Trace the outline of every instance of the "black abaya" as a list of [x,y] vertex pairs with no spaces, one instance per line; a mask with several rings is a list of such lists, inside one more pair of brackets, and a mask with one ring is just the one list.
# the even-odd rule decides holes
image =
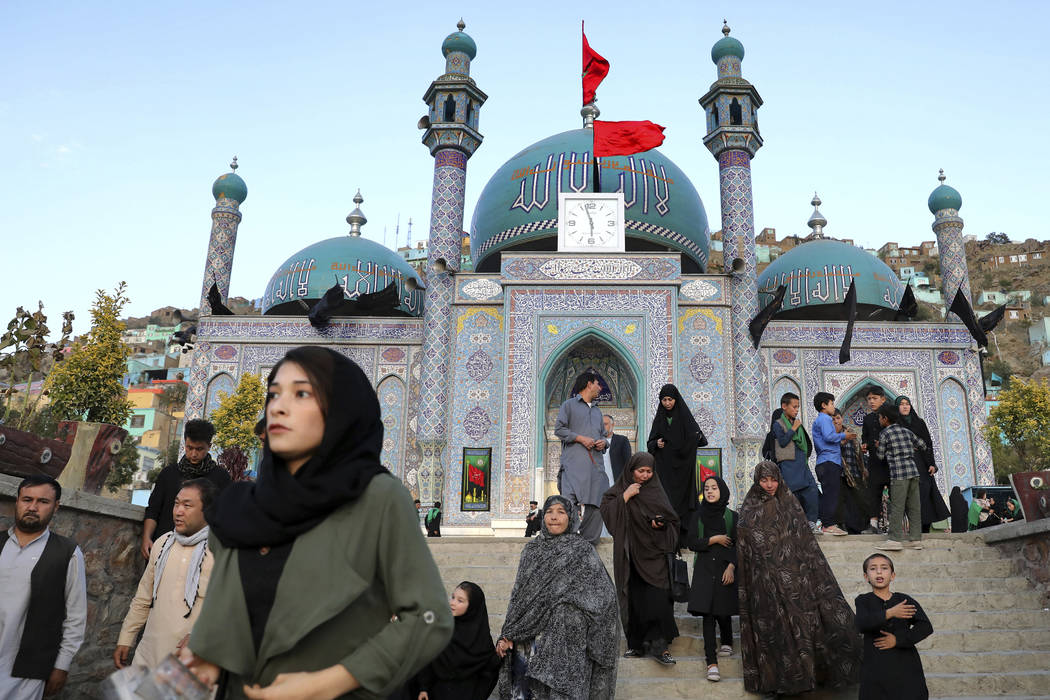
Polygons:
[[[670,503],[678,515],[681,526],[686,527],[690,520],[690,514],[698,505],[698,491],[696,481],[696,448],[707,445],[707,440],[677,388],[672,384],[666,384],[660,390],[660,398],[667,396],[676,399],[673,407],[669,412],[660,404],[657,409],[647,441],[647,450],[655,457],[655,472],[659,476]],[[657,444],[661,438],[664,442],[664,448]]]

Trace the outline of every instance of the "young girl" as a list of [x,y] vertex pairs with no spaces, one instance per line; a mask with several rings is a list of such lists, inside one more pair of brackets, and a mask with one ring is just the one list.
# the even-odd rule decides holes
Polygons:
[[862,650],[854,626],[854,614],[845,599],[796,498],[783,482],[778,465],[765,460],[756,466],[753,485],[744,500],[739,517],[737,545],[741,643],[745,690],[757,693],[799,694],[820,686],[835,687],[857,682]]
[[859,700],[873,700],[885,698],[896,700],[926,700],[929,695],[919,654],[915,645],[933,633],[932,625],[919,604],[911,596],[890,592],[890,584],[895,578],[893,562],[885,554],[873,554],[863,561],[864,577],[872,588],[872,592],[860,595],[855,600],[857,630],[864,635],[864,657],[859,696]]
[[447,647],[417,675],[418,694],[416,700],[486,700],[495,686],[500,660],[496,653],[490,632],[485,595],[481,588],[473,582],[465,581],[456,586],[450,599],[450,606],[455,622],[453,637]]
[[[737,514],[728,507],[730,493],[724,481],[719,476],[709,476],[702,484],[703,499],[689,528],[688,547],[695,553],[692,584],[687,609],[692,615],[703,615],[704,646],[707,666],[707,680],[720,681],[720,675],[717,663],[717,655],[729,656],[732,652],[732,637],[731,616],[738,613],[738,594],[735,576],[736,560]],[[721,647],[716,651],[716,620],[721,630]]]
[[214,564],[205,601],[182,657],[201,679],[212,686],[223,668],[229,675],[227,698],[385,698],[446,647],[454,626],[440,575],[419,528],[410,493],[378,462],[384,437],[379,404],[366,374],[352,361],[329,349],[313,346],[291,350],[270,372],[265,410],[267,437],[257,483],[237,482],[225,488],[207,513]]

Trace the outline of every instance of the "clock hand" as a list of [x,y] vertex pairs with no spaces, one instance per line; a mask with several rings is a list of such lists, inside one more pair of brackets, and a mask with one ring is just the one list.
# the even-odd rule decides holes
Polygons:
[[589,210],[585,206],[584,210],[588,218],[590,226],[590,231],[592,237],[594,234],[594,222]]

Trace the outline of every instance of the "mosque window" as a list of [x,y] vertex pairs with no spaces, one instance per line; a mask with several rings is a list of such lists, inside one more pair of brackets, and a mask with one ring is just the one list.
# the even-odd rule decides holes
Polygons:
[[719,112],[717,104],[714,104],[712,107],[713,122],[715,127],[719,126]]
[[731,125],[742,125],[742,110],[739,101],[734,97],[730,105],[730,117]]
[[467,101],[466,116],[465,120],[468,125],[472,125],[473,115],[473,102],[469,100]]
[[448,95],[444,103],[444,117],[443,121],[447,122],[451,122],[455,120],[456,103],[452,95]]

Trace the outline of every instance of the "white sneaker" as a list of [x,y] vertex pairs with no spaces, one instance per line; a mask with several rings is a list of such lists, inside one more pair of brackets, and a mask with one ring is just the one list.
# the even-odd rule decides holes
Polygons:
[[830,534],[836,536],[845,536],[849,534],[834,524],[823,528],[823,534]]
[[903,543],[905,547],[912,549],[919,550],[925,549],[923,545],[920,540],[914,540],[916,541],[911,541]]
[[720,675],[719,670],[717,665],[713,665],[708,667],[707,673],[706,677],[708,681],[716,682],[720,681]]
[[884,550],[889,551],[899,551],[904,549],[904,545],[900,542],[888,539],[881,544],[876,546],[876,549]]
[[819,521],[810,523],[811,531],[812,529],[813,534],[818,535],[823,534],[823,531]]
[[732,655],[733,651],[732,646],[728,645],[721,645],[718,651],[718,655],[722,657],[728,657]]

